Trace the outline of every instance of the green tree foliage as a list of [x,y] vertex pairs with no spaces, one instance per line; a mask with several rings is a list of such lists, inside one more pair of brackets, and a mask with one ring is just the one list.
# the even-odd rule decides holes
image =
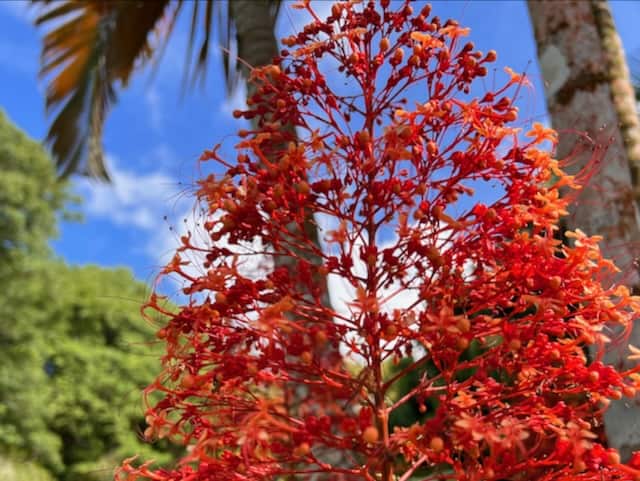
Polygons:
[[123,269],[107,270],[93,266],[69,267],[60,262],[48,261],[19,282],[26,289],[16,293],[2,307],[2,322],[8,323],[2,331],[10,334],[4,338],[0,373],[0,445],[7,450],[32,457],[63,479],[86,479],[86,473],[106,470],[105,476],[110,475],[113,464],[109,462],[144,450],[157,459],[168,459],[152,446],[143,444],[138,433],[145,428],[141,406],[138,401],[140,389],[155,375],[155,355],[149,345],[152,328],[141,320],[138,307],[145,296],[145,287],[134,280],[129,272]]
[[0,269],[5,268],[10,260],[15,262],[19,256],[43,255],[47,250],[47,241],[56,232],[56,213],[59,212],[68,196],[65,189],[65,184],[56,182],[55,172],[51,167],[51,161],[41,146],[12,124],[5,114],[0,109],[0,165],[2,172],[0,179]]
[[[57,182],[53,165],[41,146],[12,125],[5,115],[0,116],[0,234],[0,458],[10,459],[17,465],[32,464],[41,465],[58,478],[65,481],[109,479],[117,462],[124,457],[143,452],[161,461],[171,456],[166,446],[144,444],[139,434],[144,428],[143,410],[139,398],[140,389],[157,375],[157,355],[152,343],[154,327],[142,320],[139,308],[147,294],[145,285],[136,281],[126,269],[105,269],[94,266],[72,267],[53,257],[47,244],[56,227],[56,219],[69,196],[65,185]],[[30,481],[29,474],[15,481]]]
[[32,462],[17,462],[11,459],[0,457],[0,478],[4,481],[19,481],[23,480],[34,481],[55,481],[51,473],[36,463]]

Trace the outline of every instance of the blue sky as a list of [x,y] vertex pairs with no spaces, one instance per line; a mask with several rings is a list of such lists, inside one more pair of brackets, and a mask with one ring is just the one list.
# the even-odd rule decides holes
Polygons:
[[[73,179],[74,188],[84,199],[81,209],[85,218],[84,223],[61,223],[60,238],[52,243],[55,252],[71,263],[130,267],[140,280],[151,281],[176,244],[177,232],[183,232],[191,222],[193,201],[189,194],[200,174],[197,159],[202,151],[226,139],[230,145],[233,133],[243,125],[230,114],[241,103],[242,91],[232,99],[226,99],[219,51],[212,56],[205,89],[194,90],[182,96],[183,53],[186,48],[187,16],[178,25],[157,74],[151,79],[148,71],[141,71],[128,89],[120,93],[119,101],[107,120],[104,142],[110,168],[114,181],[112,185],[101,184],[77,177]],[[525,118],[544,119],[544,97],[535,55],[535,46],[524,1],[469,1],[431,1],[435,15],[454,18],[472,29],[470,37],[483,52],[493,48],[498,51],[497,71],[501,74],[503,65],[527,72],[534,86],[534,91],[523,95],[520,105],[521,113]],[[0,106],[16,124],[36,139],[43,139],[48,122],[44,116],[43,83],[37,80],[40,33],[30,24],[33,13],[25,0],[1,0],[0,5]],[[628,54],[640,58],[640,36],[637,32],[637,21],[640,16],[640,1],[613,1],[612,5],[615,21]],[[279,20],[279,36],[285,36],[302,23],[299,12],[285,4]],[[317,10],[326,12],[332,3],[319,0]]]

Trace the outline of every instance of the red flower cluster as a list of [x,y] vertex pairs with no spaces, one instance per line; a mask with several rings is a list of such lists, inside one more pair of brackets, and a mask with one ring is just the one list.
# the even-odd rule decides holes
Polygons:
[[[148,389],[147,438],[169,438],[188,447],[186,456],[173,471],[125,462],[116,480],[229,481],[304,479],[387,481],[430,480],[640,480],[640,462],[622,465],[616,451],[602,447],[594,433],[609,400],[635,396],[640,382],[635,368],[622,374],[598,361],[588,363],[583,346],[605,343],[610,325],[627,332],[640,307],[625,287],[604,285],[616,268],[601,257],[596,239],[574,232],[571,246],[562,245],[555,234],[570,197],[559,198],[559,187],[579,188],[542,145],[556,142],[556,133],[537,124],[525,136],[513,124],[518,112],[507,92],[518,89],[525,79],[512,73],[505,86],[474,100],[468,94],[473,80],[485,76],[496,52],[483,54],[461,39],[468,33],[454,21],[431,17],[429,6],[416,13],[409,2],[394,11],[386,0],[377,3],[338,2],[324,21],[304,2],[315,21],[284,42],[286,48],[274,65],[252,72],[258,89],[239,116],[257,120],[255,130],[241,132],[235,162],[227,162],[213,149],[202,157],[225,165],[226,173],[202,180],[199,194],[209,213],[203,230],[211,242],[204,247],[189,236],[166,271],[186,278],[194,298],[157,333],[167,346],[162,375]],[[343,309],[329,309],[322,301],[326,277],[342,280],[354,295]],[[245,266],[256,258],[292,258],[291,264],[248,274]],[[414,402],[422,419],[412,425],[389,423],[395,411]],[[310,215],[319,221],[324,249],[320,249],[306,226]],[[477,187],[492,187],[496,198],[480,204],[472,194]],[[416,380],[408,392],[392,397],[395,384],[411,374]],[[187,260],[191,252],[202,254],[201,275],[193,275]],[[407,104],[406,95],[421,99],[414,107]],[[149,305],[162,311],[156,295]],[[264,248],[247,247],[258,238]]]

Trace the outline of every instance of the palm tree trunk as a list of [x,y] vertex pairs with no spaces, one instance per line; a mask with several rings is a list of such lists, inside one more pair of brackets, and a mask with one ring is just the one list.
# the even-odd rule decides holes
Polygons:
[[[275,27],[274,2],[270,0],[231,0],[229,4],[229,15],[235,27],[238,48],[237,55],[242,61],[243,74],[248,78],[248,69],[247,64],[253,67],[258,67],[271,64],[274,57],[278,55],[278,43],[275,36]],[[313,213],[309,213],[304,226],[305,235],[314,242],[316,246],[320,246],[317,224],[314,219]],[[295,258],[278,256],[276,260],[276,267],[284,266],[290,269],[295,269]],[[326,277],[319,280],[323,289],[323,303],[324,307],[330,307],[330,302]],[[322,263],[317,256],[308,255],[306,260],[314,264]],[[291,224],[288,229],[294,237],[299,234],[297,225]],[[255,86],[249,81],[247,88],[249,96],[253,93]],[[254,128],[258,119],[253,119]],[[291,129],[291,126],[282,126],[286,129]]]
[[[243,73],[248,75],[248,69],[245,63],[253,67],[259,67],[270,64],[278,53],[278,44],[275,34],[276,17],[273,13],[273,0],[229,0],[229,15],[236,30],[236,36],[238,47],[237,55],[242,60]],[[249,96],[253,93],[254,85],[248,84]]]
[[[634,263],[640,251],[640,218],[637,204],[640,178],[640,132],[633,93],[621,43],[606,1],[600,0],[527,0],[537,45],[539,62],[544,79],[547,104],[553,127],[561,133],[556,157],[561,159],[569,157],[576,162],[572,169],[595,168],[596,172],[581,193],[566,222],[566,227],[571,230],[578,228],[589,234],[605,236],[601,246],[605,256],[613,259],[622,270],[619,279],[635,290],[640,286],[640,277]],[[613,402],[605,415],[605,431],[609,445],[620,450],[623,459],[628,459],[632,451],[640,448],[640,408],[631,401]],[[583,132],[595,141],[596,153],[608,144],[600,163],[593,164],[594,152],[590,145],[575,150],[579,134]],[[620,367],[628,353],[625,346],[624,350],[610,351],[605,357],[605,361]],[[637,324],[629,341],[636,346],[640,339],[640,328]]]
[[[254,68],[272,63],[273,59],[278,53],[278,45],[275,35],[275,23],[276,19],[273,13],[274,2],[270,0],[229,0],[229,16],[236,29],[237,49],[238,58],[242,60],[243,73],[246,79],[249,74],[247,64]],[[335,365],[341,362],[338,350],[325,346],[318,346],[315,354],[320,363],[327,365]],[[316,247],[320,248],[318,229],[312,212],[308,212],[303,226],[304,236],[312,241]],[[292,413],[296,412],[300,404],[314,401],[308,399],[308,392],[298,386],[292,386],[291,395],[288,402]],[[340,452],[316,453],[323,461],[334,465],[338,465],[345,462]],[[276,256],[275,261],[275,267],[283,266],[295,273],[297,261],[295,257]],[[330,309],[331,305],[326,277],[317,280],[323,292],[322,299],[323,306]],[[312,264],[318,265],[322,263],[322,259],[315,255],[307,253],[300,256]],[[293,238],[301,235],[299,224],[292,223],[287,226],[287,230]],[[255,86],[250,81],[247,86],[247,90],[249,97],[254,92]],[[251,122],[256,129],[258,119],[254,118]],[[316,474],[311,479],[320,479],[322,475]],[[293,126],[284,125],[283,129],[293,129]]]

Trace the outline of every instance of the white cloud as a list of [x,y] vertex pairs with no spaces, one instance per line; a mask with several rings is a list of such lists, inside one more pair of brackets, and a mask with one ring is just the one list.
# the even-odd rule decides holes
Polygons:
[[180,198],[178,185],[175,179],[160,171],[152,172],[148,174],[137,174],[121,167],[119,162],[113,155],[107,155],[107,162],[112,178],[112,182],[108,184],[98,182],[83,178],[78,180],[78,187],[81,193],[86,200],[85,207],[87,213],[92,216],[105,219],[119,226],[128,226],[147,231],[155,230],[172,203],[178,202]]
[[[380,290],[378,294],[378,300],[382,302],[380,307],[383,312],[392,313],[395,309],[405,310],[414,305],[418,299],[419,281],[412,282],[412,288],[408,288],[395,280],[392,285]],[[333,308],[339,315],[350,316],[350,311],[348,304],[353,302],[356,298],[356,289],[345,278],[332,274],[328,278],[328,286]],[[334,217],[326,215],[317,215],[316,220],[320,230],[320,237],[324,252],[328,251],[329,247],[324,240],[328,232],[337,228],[338,220]],[[366,264],[359,256],[360,247],[363,243],[363,239],[357,239],[352,250],[352,271],[356,277],[366,277]],[[451,248],[451,230],[447,228],[445,224],[440,223],[437,228],[439,233],[436,238],[436,244],[441,252]],[[386,249],[396,246],[398,240],[398,236],[393,225],[389,225],[387,240],[375,242],[379,253]],[[473,265],[465,266],[465,275],[470,276],[473,270]],[[408,278],[416,275],[417,271],[410,269],[407,274]]]
[[[106,155],[112,179],[110,185],[82,178],[77,183],[79,192],[85,200],[84,207],[87,216],[107,221],[117,226],[134,229],[141,243],[126,247],[152,260],[156,273],[170,261],[180,243],[180,236],[191,230],[195,232],[197,223],[193,208],[194,198],[188,190],[175,179],[161,170],[152,171],[146,174],[138,174],[123,167],[121,162],[112,155]],[[175,287],[182,288],[184,283],[169,282],[162,288],[175,293]],[[183,302],[178,293],[177,302]]]
[[[212,216],[205,213],[204,209],[200,208],[193,197],[189,197],[191,206],[182,212],[175,223],[171,224],[171,230],[165,229],[162,235],[152,238],[148,246],[150,253],[155,254],[161,265],[166,265],[174,256],[178,248],[182,245],[181,238],[189,235],[191,243],[199,250],[187,250],[180,253],[181,259],[190,263],[182,266],[184,273],[195,278],[205,275],[206,271],[203,265],[206,259],[206,249],[212,247],[213,243],[203,225],[206,220],[213,220],[219,217],[215,214]],[[233,254],[238,254],[241,263],[238,267],[238,272],[245,277],[254,279],[262,278],[274,268],[270,258],[259,255],[245,255],[264,251],[264,247],[260,239],[255,239],[251,242],[247,242],[240,245],[231,245],[228,241],[228,236],[224,236],[220,241],[216,242],[216,247],[227,247]],[[171,280],[181,288],[190,284],[187,280],[177,275],[171,275]],[[199,293],[195,297],[202,297]]]
[[[181,211],[180,214],[168,220],[168,224],[164,225],[162,230],[149,239],[147,246],[147,252],[158,260],[160,265],[165,265],[172,259],[175,254],[177,249],[181,246],[181,237],[191,232],[195,244],[199,246],[203,246],[202,230],[200,217],[195,206],[195,200],[190,196],[187,202],[192,205]],[[185,272],[191,276],[197,277],[203,274],[202,265],[205,256],[200,253],[190,252],[189,253],[181,255],[191,262],[190,266],[185,266]],[[178,279],[174,276],[170,278],[182,287],[186,284],[184,279]]]
[[[418,299],[418,293],[417,288],[407,288],[402,286],[400,282],[396,281],[390,286],[382,289],[378,292],[377,298],[381,303],[380,308],[382,312],[391,313],[396,309],[405,310],[415,304]],[[353,285],[344,278],[333,274],[328,276],[328,285],[330,296],[334,310],[339,314],[346,316],[350,316],[350,311],[349,304],[353,302],[356,298],[356,290]],[[352,272],[359,277],[366,277],[367,268],[365,263],[360,257],[359,253],[362,241],[357,240],[352,251],[352,259],[353,265]],[[395,246],[398,240],[398,236],[394,233],[393,238],[385,242],[377,243],[378,252]],[[408,276],[416,274],[409,271]]]

